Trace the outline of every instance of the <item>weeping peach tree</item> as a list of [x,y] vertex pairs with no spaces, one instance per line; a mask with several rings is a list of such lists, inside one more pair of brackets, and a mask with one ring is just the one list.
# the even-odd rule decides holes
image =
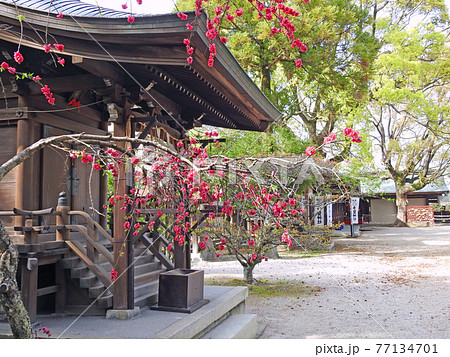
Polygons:
[[[140,208],[152,208],[177,207],[176,219],[168,227],[174,231],[174,241],[168,247],[170,252],[174,245],[188,245],[186,233],[192,231],[190,216],[206,205],[212,208],[208,218],[222,217],[222,222],[214,232],[221,239],[216,248],[217,256],[227,247],[234,251],[238,260],[244,268],[245,281],[253,282],[252,270],[257,264],[266,259],[267,250],[282,243],[291,245],[288,220],[304,212],[296,198],[296,177],[290,177],[288,169],[294,172],[311,158],[315,150],[312,146],[307,149],[305,155],[295,158],[250,158],[230,159],[220,155],[209,156],[206,148],[202,148],[193,138],[188,145],[180,140],[177,151],[154,141],[124,137],[102,136],[83,134],[73,134],[42,139],[22,151],[0,166],[0,182],[7,173],[43,148],[51,146],[64,152],[72,158],[112,176],[116,176],[121,165],[133,165],[135,174],[135,187],[125,196],[113,195],[106,204],[132,208],[123,225],[129,234],[137,235],[144,228],[139,222]],[[30,321],[22,302],[16,280],[18,252],[0,222],[0,301],[7,315],[15,337],[24,338],[31,337]],[[124,149],[117,143],[135,143],[139,148],[135,150]],[[73,144],[85,146],[84,150],[72,151]],[[333,173],[333,168],[313,162],[317,165]],[[340,144],[337,139],[323,145]],[[110,279],[115,280],[114,267]],[[200,242],[200,248],[204,243],[205,237]],[[163,216],[162,211],[158,211],[158,216]],[[207,230],[214,228],[212,223]]]
[[[288,227],[286,220],[302,213],[296,196],[297,192],[288,175],[280,174],[290,167],[273,160],[256,158],[230,159],[220,155],[212,156],[193,139],[188,143],[179,141],[177,151],[154,141],[124,137],[100,136],[81,134],[73,134],[42,139],[23,150],[0,166],[0,181],[14,168],[47,146],[63,151],[72,158],[114,177],[122,164],[134,166],[135,178],[135,188],[124,196],[113,195],[105,205],[119,205],[132,208],[124,223],[124,228],[130,234],[137,235],[143,228],[138,219],[140,207],[157,208],[170,205],[178,207],[176,218],[169,228],[174,230],[174,242],[168,247],[169,251],[176,245],[187,245],[187,232],[192,230],[189,218],[204,204],[211,208],[210,219],[221,215],[223,220],[222,231],[228,226],[239,230],[238,237],[243,237],[246,244],[234,243],[230,236],[221,238],[216,248],[217,254],[226,247],[237,252],[236,257],[247,270],[246,281],[253,281],[252,272],[255,265],[266,259],[267,249],[281,243],[291,244]],[[32,331],[29,316],[23,304],[16,280],[18,252],[0,221],[0,302],[7,315],[14,337],[19,338],[32,338]],[[295,27],[294,22],[300,13],[286,5],[284,0],[262,1],[249,1],[257,19],[273,24],[272,36],[286,36],[290,42],[289,50],[301,53],[307,49],[300,39],[294,37]],[[216,41],[227,42],[226,36],[221,36],[221,24],[225,21],[232,22],[234,18],[242,15],[242,8],[236,8],[233,1],[224,1],[222,5],[217,6],[214,18],[207,21],[206,37],[210,40],[208,65],[213,67],[216,54]],[[55,99],[42,74],[21,72],[20,65],[29,59],[21,54],[21,36],[17,49],[11,56],[11,60],[0,63],[0,71],[6,71],[19,79],[38,83],[49,105],[55,105]],[[188,64],[194,60],[195,49],[191,45],[189,32],[196,26],[205,1],[195,0],[194,17],[179,12],[180,21],[186,21],[187,36],[183,40],[186,50],[186,59]],[[64,66],[64,59],[60,57],[65,45],[55,40],[48,44],[43,38],[42,48],[53,60],[57,66]],[[308,146],[305,155],[289,161],[291,168],[301,166],[315,154],[316,148]],[[348,139],[337,140],[331,132],[325,145],[336,145]],[[119,143],[135,143],[136,150],[124,149]],[[138,20],[131,12],[126,20],[131,24]],[[86,147],[80,151],[72,151],[73,144]],[[47,15],[62,18],[64,14],[58,11]],[[74,100],[68,106],[79,107],[80,103]],[[301,58],[294,61],[297,68],[301,68]],[[18,11],[18,20],[21,26],[24,19]],[[353,130],[351,140],[360,140]],[[115,280],[115,269],[111,273],[111,280]],[[158,216],[164,215],[160,210]]]

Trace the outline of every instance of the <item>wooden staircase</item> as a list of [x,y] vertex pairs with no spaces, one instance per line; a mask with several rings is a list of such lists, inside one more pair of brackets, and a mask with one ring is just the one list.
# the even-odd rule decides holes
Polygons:
[[160,261],[156,259],[154,255],[145,247],[135,247],[134,272],[134,280],[135,284],[134,291],[134,303],[135,307],[146,308],[157,303],[158,297],[158,290],[159,274],[168,270],[163,267]]
[[[94,307],[90,313],[94,315],[100,315],[105,314],[107,310],[113,308],[113,295],[111,291],[113,289],[101,282],[86,264],[75,254],[71,252],[71,256],[64,258],[59,262],[59,266],[66,270],[67,278],[69,278],[73,284],[79,288],[79,292],[89,303],[82,306],[73,306],[69,304],[67,307],[68,313],[78,313],[94,302]],[[162,265],[146,247],[137,246],[134,253],[135,257],[132,269],[134,269],[134,299],[135,307],[146,308],[157,303],[158,285],[159,274],[167,270]],[[111,263],[105,259],[102,260],[100,255],[100,261],[96,264],[97,268],[109,275],[109,273],[113,267]],[[112,244],[108,242],[102,244],[109,250],[112,251]]]

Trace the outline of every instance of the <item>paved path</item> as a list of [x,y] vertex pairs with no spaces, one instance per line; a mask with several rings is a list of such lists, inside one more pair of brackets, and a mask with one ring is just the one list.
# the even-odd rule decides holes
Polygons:
[[[258,313],[261,338],[450,338],[450,226],[439,226],[428,228],[385,228],[375,227],[363,231],[360,238],[339,238],[335,240],[335,250],[328,254],[305,259],[275,259],[260,264],[255,270],[255,279],[291,281],[316,288],[317,292],[308,296],[273,298],[249,298],[247,306],[248,313]],[[237,261],[227,262],[199,262],[196,267],[204,269],[207,276],[214,277],[226,276],[241,278],[241,269]]]

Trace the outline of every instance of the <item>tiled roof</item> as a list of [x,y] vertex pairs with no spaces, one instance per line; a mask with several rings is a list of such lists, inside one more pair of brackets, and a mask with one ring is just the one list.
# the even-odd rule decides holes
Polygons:
[[[374,187],[367,187],[364,185],[362,185],[362,190],[365,194],[369,192],[374,193],[394,194],[396,193],[394,180],[385,180],[380,182],[378,186]],[[449,192],[449,189],[446,184],[444,180],[439,180],[438,182],[429,184],[419,190],[411,192],[413,193],[432,193]]]
[[128,13],[104,8],[99,8],[98,6],[85,3],[78,0],[0,0],[0,2],[15,4],[20,7],[24,7],[47,12],[57,13],[61,12],[65,15],[89,17],[107,17],[111,18],[124,17],[128,16]]

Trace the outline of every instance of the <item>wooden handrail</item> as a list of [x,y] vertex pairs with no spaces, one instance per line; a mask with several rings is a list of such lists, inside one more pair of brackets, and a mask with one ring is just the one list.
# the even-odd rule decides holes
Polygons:
[[31,211],[19,209],[14,207],[12,211],[0,211],[0,216],[22,216],[31,217],[29,218],[45,215],[55,215],[59,214],[58,212],[54,212],[54,208],[51,208],[40,210]]
[[13,210],[14,214],[20,216],[24,216],[32,218],[33,217],[45,215],[49,215],[53,213],[54,209],[52,206],[51,208],[39,210],[29,211],[31,210],[24,210],[16,208],[13,208]]
[[68,214],[71,215],[79,215],[83,217],[87,220],[88,223],[90,223],[96,227],[103,236],[111,242],[113,242],[114,241],[110,234],[106,232],[106,231],[99,223],[94,220],[93,220],[91,216],[85,212],[81,211],[69,211]]
[[0,216],[16,216],[16,214],[12,211],[0,211]]
[[113,292],[113,286],[110,280],[105,272],[89,258],[84,254],[81,248],[77,246],[77,242],[66,241],[66,243],[72,250],[87,266],[102,283],[106,288]]
[[113,256],[108,250],[105,246],[100,243],[97,242],[89,235],[88,230],[85,226],[79,225],[66,225],[67,230],[68,229],[74,229],[78,230],[93,247],[99,252],[113,265],[114,265],[114,260]]
[[146,248],[150,250],[155,257],[169,270],[170,270],[174,269],[174,265],[172,263],[164,254],[160,252],[155,248],[154,244],[157,240],[161,240],[158,238],[154,241],[150,240],[152,239],[145,235],[143,235],[140,240],[146,247]]

